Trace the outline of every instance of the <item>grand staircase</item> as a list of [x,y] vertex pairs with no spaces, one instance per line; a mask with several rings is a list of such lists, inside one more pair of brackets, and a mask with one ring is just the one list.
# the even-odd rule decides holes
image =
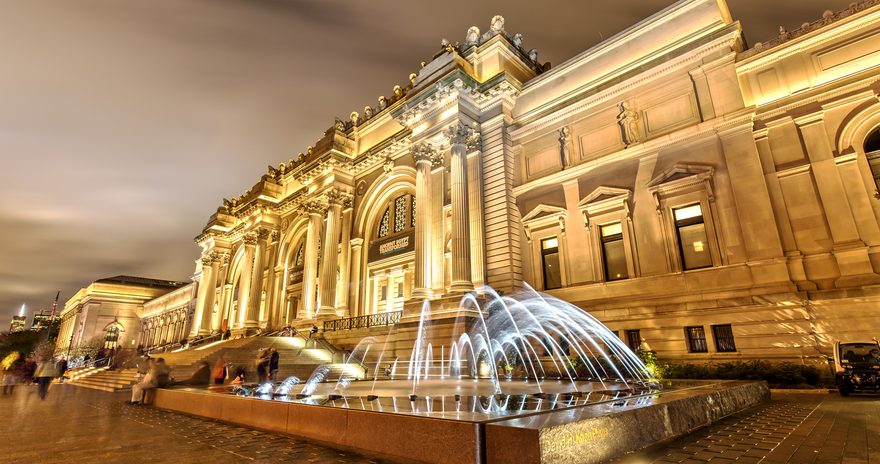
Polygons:
[[67,383],[71,385],[103,391],[112,392],[129,389],[131,385],[137,382],[138,376],[136,369],[111,370],[105,367],[89,368],[75,371],[70,374],[70,379]]

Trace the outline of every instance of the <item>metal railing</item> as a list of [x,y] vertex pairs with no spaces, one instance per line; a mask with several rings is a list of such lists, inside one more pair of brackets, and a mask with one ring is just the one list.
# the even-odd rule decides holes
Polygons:
[[350,330],[353,329],[393,325],[398,323],[402,315],[402,311],[388,312],[327,321],[324,322],[324,331]]

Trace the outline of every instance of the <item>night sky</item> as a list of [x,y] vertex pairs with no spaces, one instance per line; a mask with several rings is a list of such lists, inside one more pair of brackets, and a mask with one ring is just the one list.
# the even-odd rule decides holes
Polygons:
[[[538,48],[540,61],[557,64],[670,4],[669,0],[516,2],[511,0],[429,2],[310,0],[0,0],[0,315],[0,330],[7,330],[10,317],[26,302],[30,315],[36,308],[49,307],[56,291],[61,289],[61,304],[78,289],[96,279],[122,274],[189,281],[199,251],[193,240],[222,200],[243,193],[272,165],[285,161],[314,142],[337,116],[344,117],[385,95],[438,50],[442,38],[461,42],[470,24],[487,31],[492,15],[504,15],[508,33],[523,32],[525,49]],[[820,17],[823,11],[844,9],[851,0],[729,0],[733,16],[742,21],[748,43],[774,38],[779,24],[790,30]]]

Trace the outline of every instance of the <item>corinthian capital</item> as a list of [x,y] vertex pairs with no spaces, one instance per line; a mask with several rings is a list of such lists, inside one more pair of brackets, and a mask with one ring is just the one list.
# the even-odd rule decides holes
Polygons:
[[327,190],[324,195],[329,205],[344,205],[346,199],[350,197],[351,195],[336,188],[332,188]]
[[307,215],[316,214],[320,215],[326,210],[326,206],[320,202],[316,200],[310,200],[300,205],[300,212]]
[[460,122],[449,127],[444,133],[451,145],[466,145],[469,147],[478,146],[480,141],[480,137],[479,133],[476,129],[476,125],[469,127]]
[[420,162],[428,162],[432,163],[437,155],[437,151],[430,143],[422,142],[418,144],[413,146],[412,151],[412,155],[415,162],[417,165]]
[[256,234],[252,232],[251,233],[245,234],[243,237],[243,241],[246,246],[255,246],[259,240],[257,234]]

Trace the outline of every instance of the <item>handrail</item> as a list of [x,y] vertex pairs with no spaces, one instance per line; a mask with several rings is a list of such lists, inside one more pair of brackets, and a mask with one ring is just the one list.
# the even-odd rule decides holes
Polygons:
[[324,322],[324,331],[350,330],[352,329],[394,325],[398,323],[402,315],[402,311],[387,312],[341,319],[331,320]]

